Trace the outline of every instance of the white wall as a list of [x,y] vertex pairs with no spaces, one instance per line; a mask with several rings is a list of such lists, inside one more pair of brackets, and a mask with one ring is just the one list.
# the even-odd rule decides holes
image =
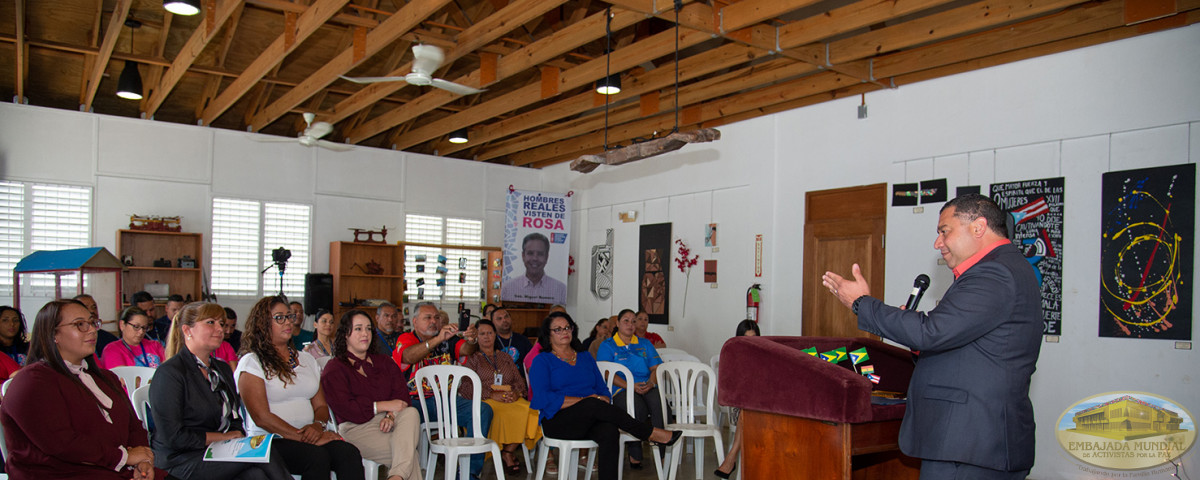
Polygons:
[[[1192,370],[1200,361],[1197,350],[1176,350],[1172,341],[1097,338],[1100,179],[1103,172],[1200,161],[1200,96],[1196,88],[1200,67],[1200,26],[1193,26],[868,94],[869,119],[856,119],[857,96],[722,127],[723,139],[715,143],[688,146],[679,152],[619,167],[602,167],[589,175],[570,172],[565,165],[547,169],[548,184],[583,192],[577,202],[577,258],[603,240],[604,228],[616,228],[615,291],[611,301],[598,301],[588,290],[588,264],[572,278],[570,304],[586,329],[599,317],[636,304],[637,225],[673,221],[674,231],[706,259],[719,259],[719,288],[710,290],[693,275],[686,318],[681,314],[683,275],[673,270],[670,327],[652,326],[671,345],[705,358],[716,353],[743,314],[744,292],[752,280],[754,234],[765,235],[763,330],[768,335],[800,335],[804,192],[884,182],[901,183],[947,177],[949,186],[976,184],[986,193],[991,182],[1066,176],[1063,330],[1059,343],[1044,343],[1031,390],[1039,426],[1033,478],[1089,478],[1053,439],[1058,416],[1075,401],[1099,393],[1117,390],[1146,391],[1171,398],[1195,413],[1200,412],[1200,395]],[[885,301],[902,304],[916,273],[930,273],[934,282],[925,305],[940,297],[953,279],[932,247],[938,204],[917,215],[910,207],[888,209]],[[701,227],[711,221],[719,223],[720,253],[705,252]],[[638,223],[621,223],[615,216],[623,210],[640,210]],[[1194,451],[1185,456],[1185,468],[1200,470]]]
[[[388,242],[403,240],[405,213],[423,213],[483,220],[487,245],[499,245],[503,228],[504,195],[509,185],[535,190],[542,188],[540,171],[362,147],[344,153],[303,147],[293,142],[263,143],[255,140],[277,140],[281,138],[210,128],[0,103],[0,179],[62,183],[94,187],[92,243],[116,253],[116,230],[128,227],[129,214],[181,216],[184,231],[204,233],[206,266],[211,255],[211,200],[216,196],[312,205],[313,231],[309,241],[311,273],[329,271],[329,242],[354,238],[347,228],[389,228]],[[220,297],[221,303],[237,310],[242,318],[256,299]],[[0,297],[0,304],[9,304],[12,299]],[[101,306],[107,312],[117,307]]]

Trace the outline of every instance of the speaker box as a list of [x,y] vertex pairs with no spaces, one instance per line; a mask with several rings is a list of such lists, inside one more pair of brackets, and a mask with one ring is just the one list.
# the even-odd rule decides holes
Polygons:
[[333,311],[333,277],[331,274],[319,273],[310,273],[305,275],[305,312],[311,316],[319,309],[324,309],[331,312]]

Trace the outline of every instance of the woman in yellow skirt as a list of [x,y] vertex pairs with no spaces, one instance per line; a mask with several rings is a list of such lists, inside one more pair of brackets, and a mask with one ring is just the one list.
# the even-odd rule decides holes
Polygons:
[[[502,446],[502,455],[506,470],[511,474],[520,474],[521,467],[514,452],[524,443],[532,448],[541,436],[538,420],[538,411],[530,409],[529,401],[525,397],[528,390],[526,382],[511,356],[495,348],[496,330],[492,321],[484,319],[476,323],[478,350],[466,358],[462,365],[475,371],[481,380],[482,388],[481,397],[493,409],[493,418],[488,437]],[[472,385],[465,381],[460,388],[460,394],[470,399]]]

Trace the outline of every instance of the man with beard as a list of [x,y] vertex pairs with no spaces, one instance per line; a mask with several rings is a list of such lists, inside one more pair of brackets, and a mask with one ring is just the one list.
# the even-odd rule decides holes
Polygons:
[[510,315],[506,308],[501,306],[495,309],[492,313],[492,320],[495,326],[496,332],[496,349],[511,356],[514,361],[517,365],[523,365],[526,357],[533,347],[531,342],[523,335],[514,334],[512,327],[512,320]]
[[377,328],[375,334],[381,340],[377,344],[377,353],[389,356],[393,355],[397,345],[397,340],[401,333],[396,327],[399,322],[398,312],[396,306],[390,303],[384,303],[377,308],[376,321]]
[[[412,320],[413,331],[399,335],[397,347],[391,357],[408,377],[409,392],[414,407],[420,407],[419,402],[425,401],[430,412],[436,412],[432,393],[426,397],[419,397],[414,375],[420,368],[431,365],[453,365],[456,359],[473,353],[477,350],[475,329],[472,325],[462,332],[461,339],[456,325],[450,324],[438,328],[438,308],[431,302],[417,303]],[[467,436],[473,436],[472,401],[456,395],[456,407],[459,426],[465,427]],[[480,406],[480,421],[481,435],[486,437],[491,424],[493,413],[489,405],[483,402]],[[471,455],[470,466],[471,475],[478,476],[482,470],[485,454]],[[437,421],[436,417],[422,421]]]

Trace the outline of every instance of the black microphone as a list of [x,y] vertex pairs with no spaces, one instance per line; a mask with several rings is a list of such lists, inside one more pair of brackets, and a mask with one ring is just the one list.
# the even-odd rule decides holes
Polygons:
[[916,309],[925,291],[930,286],[930,278],[925,274],[920,274],[915,278],[913,286],[914,287],[906,304],[906,310],[913,311]]

